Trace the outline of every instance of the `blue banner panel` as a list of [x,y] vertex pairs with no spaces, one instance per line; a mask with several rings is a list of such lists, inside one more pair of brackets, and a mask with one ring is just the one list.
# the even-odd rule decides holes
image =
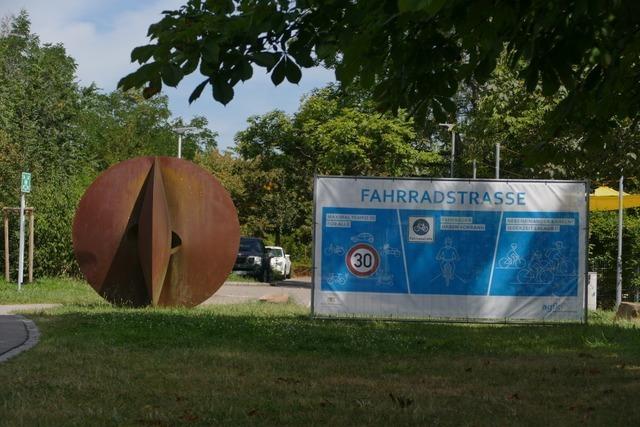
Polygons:
[[584,311],[584,276],[586,215],[585,182],[479,182],[329,178],[318,178],[316,200],[314,311],[318,314],[359,314],[407,317],[451,317],[582,320]]

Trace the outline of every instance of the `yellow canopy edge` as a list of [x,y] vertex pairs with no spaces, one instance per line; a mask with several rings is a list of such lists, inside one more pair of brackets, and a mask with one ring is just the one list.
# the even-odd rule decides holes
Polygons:
[[[618,198],[619,192],[609,187],[604,186],[596,188],[594,194],[590,195],[589,205],[590,211],[603,211],[618,210],[619,206],[619,202]],[[640,207],[640,195],[633,195],[623,192],[623,207],[626,208]]]

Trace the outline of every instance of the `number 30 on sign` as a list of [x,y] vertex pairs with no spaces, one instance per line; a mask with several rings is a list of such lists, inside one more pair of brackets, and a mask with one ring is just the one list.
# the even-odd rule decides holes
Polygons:
[[352,274],[358,277],[365,277],[373,275],[377,270],[379,263],[379,255],[377,251],[372,245],[361,243],[352,247],[347,253],[345,260],[347,267]]

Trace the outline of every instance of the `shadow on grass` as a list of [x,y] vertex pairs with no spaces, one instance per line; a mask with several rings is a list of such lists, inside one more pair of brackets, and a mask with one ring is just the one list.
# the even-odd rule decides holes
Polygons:
[[582,357],[615,355],[640,359],[640,331],[632,324],[617,324],[602,320],[591,324],[527,325],[450,324],[310,319],[303,309],[293,305],[275,306],[252,304],[237,306],[218,306],[207,310],[165,309],[137,309],[115,308],[99,304],[88,304],[83,306],[68,307],[33,317],[46,335],[65,345],[104,345],[131,349],[194,348],[213,348],[229,350],[275,353],[282,355],[308,353],[346,357],[388,356],[421,357],[426,355],[497,356],[522,355],[555,355],[572,354]]

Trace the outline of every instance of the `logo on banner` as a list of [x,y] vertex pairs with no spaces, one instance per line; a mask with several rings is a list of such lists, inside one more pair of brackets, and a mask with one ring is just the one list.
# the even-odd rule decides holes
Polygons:
[[409,233],[408,242],[424,242],[429,243],[434,241],[434,221],[433,217],[409,217]]
[[363,242],[352,247],[348,252],[345,258],[346,265],[352,274],[358,277],[367,277],[372,275],[377,271],[379,264],[379,255],[376,249],[370,245]]

